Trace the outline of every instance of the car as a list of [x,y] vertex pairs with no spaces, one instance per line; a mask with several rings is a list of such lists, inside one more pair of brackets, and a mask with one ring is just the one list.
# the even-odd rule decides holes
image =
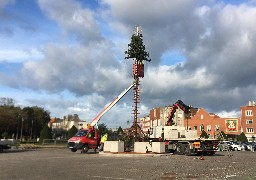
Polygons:
[[240,144],[236,142],[232,142],[231,146],[231,150],[236,151],[241,151],[242,149],[242,148],[241,144]]
[[230,146],[227,142],[223,141],[224,142],[220,142],[218,146],[218,150],[221,151],[226,151],[230,150]]
[[244,142],[238,142],[238,144],[240,144],[242,148],[242,151],[248,151],[249,150],[248,145],[248,143]]
[[253,151],[253,153],[256,149],[256,143],[254,142],[249,142],[251,143],[247,143],[248,150]]
[[254,141],[252,144],[251,151],[254,152],[256,151],[256,143]]

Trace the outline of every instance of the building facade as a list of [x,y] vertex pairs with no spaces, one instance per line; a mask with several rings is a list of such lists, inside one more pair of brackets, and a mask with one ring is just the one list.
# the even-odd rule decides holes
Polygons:
[[67,130],[67,131],[74,125],[77,129],[86,128],[87,126],[86,122],[81,120],[80,119],[78,115],[76,114],[72,115],[64,116],[63,119],[57,118],[56,117],[51,119],[48,124],[49,127],[53,129],[60,129]]
[[248,140],[248,141],[252,141],[255,142],[256,132],[255,133],[256,125],[256,103],[253,101],[249,101],[248,105],[246,106],[242,106],[240,107],[241,115],[241,122],[242,132],[244,132]]
[[230,137],[235,137],[241,134],[241,119],[237,117],[231,117],[233,118],[228,117],[226,118],[220,117],[216,114],[207,112],[204,108],[199,108],[195,115],[191,117],[188,121],[188,129],[197,130],[197,133],[199,137],[202,133],[202,131],[205,131],[209,136],[213,138],[214,137],[216,138],[219,134],[222,131]]

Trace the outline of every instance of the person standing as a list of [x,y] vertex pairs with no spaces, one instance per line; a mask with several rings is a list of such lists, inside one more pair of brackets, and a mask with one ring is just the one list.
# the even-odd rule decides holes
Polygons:
[[100,144],[99,151],[103,151],[105,141],[107,141],[108,135],[106,132],[102,137],[101,140]]

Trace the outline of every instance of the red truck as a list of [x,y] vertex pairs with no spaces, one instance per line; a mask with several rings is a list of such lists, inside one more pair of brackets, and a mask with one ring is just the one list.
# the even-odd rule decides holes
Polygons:
[[87,153],[89,149],[93,149],[96,151],[100,144],[101,135],[96,127],[93,127],[96,125],[97,127],[97,124],[102,116],[107,112],[124,96],[134,85],[135,84],[132,84],[126,89],[117,97],[109,104],[103,110],[103,111],[98,114],[88,126],[87,129],[82,129],[77,132],[73,137],[68,140],[68,147],[72,152],[76,152],[79,149],[83,150],[80,152],[82,153]]
[[73,137],[68,140],[68,147],[72,150],[70,151],[75,152],[79,149],[83,150],[80,152],[82,153],[87,153],[89,149],[95,149],[95,150],[99,147],[100,143],[100,135],[97,128],[92,127],[87,128],[89,129],[82,129],[77,132]]

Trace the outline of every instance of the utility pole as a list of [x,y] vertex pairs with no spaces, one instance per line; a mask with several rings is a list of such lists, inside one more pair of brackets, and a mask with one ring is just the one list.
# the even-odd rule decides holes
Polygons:
[[24,118],[22,117],[21,132],[20,134],[21,134],[20,138],[20,142],[22,142],[23,129],[23,126]]
[[33,135],[32,136],[33,130],[33,118],[32,121],[30,134],[30,141],[32,139]]
[[18,115],[17,124],[17,129],[16,136],[16,140],[18,140],[18,136],[19,126],[19,121],[20,115]]
[[140,26],[136,26],[135,29],[135,31],[131,38],[131,42],[132,43],[128,44],[128,51],[125,51],[125,54],[127,54],[127,58],[126,56],[125,59],[130,59],[131,57],[134,61],[133,66],[134,87],[134,110],[133,108],[134,120],[133,125],[135,128],[135,133],[134,140],[136,143],[137,139],[137,135],[138,117],[138,113],[139,115],[138,109],[138,105],[140,101],[140,93],[139,88],[140,82],[139,78],[144,77],[144,61],[150,61],[152,60],[148,59],[149,55],[150,54],[146,52],[145,47],[143,44],[142,33],[141,34],[142,31]]

